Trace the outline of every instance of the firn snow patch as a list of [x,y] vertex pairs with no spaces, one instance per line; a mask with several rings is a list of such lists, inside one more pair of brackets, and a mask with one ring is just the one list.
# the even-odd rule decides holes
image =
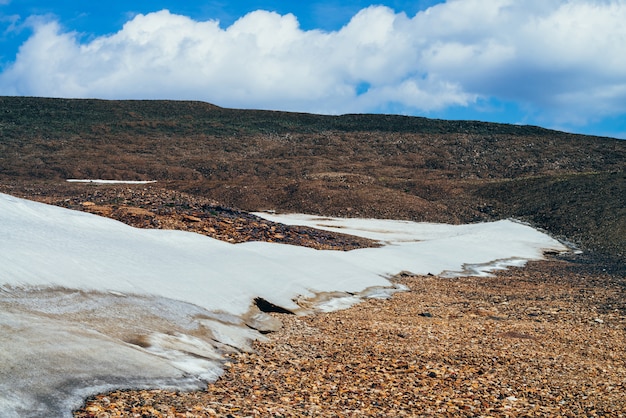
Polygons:
[[327,251],[263,242],[230,244],[190,232],[136,229],[113,220],[0,194],[0,409],[5,417],[69,416],[88,394],[115,388],[164,387],[182,389],[200,388],[221,374],[224,352],[249,349],[250,340],[264,337],[248,325],[259,328],[276,326],[252,303],[257,297],[294,312],[306,310],[295,302],[299,299],[313,299],[319,311],[346,307],[364,297],[384,297],[394,288],[388,278],[404,270],[417,274],[468,274],[468,265],[480,272],[543,257],[543,251],[566,251],[563,245],[528,226],[510,221],[458,226],[427,224],[388,220],[319,218],[302,215],[262,215],[268,219],[337,230],[382,241],[383,247],[347,251]]

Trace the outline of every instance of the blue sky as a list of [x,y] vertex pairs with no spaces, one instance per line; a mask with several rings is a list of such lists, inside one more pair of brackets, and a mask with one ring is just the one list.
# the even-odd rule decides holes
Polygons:
[[327,0],[304,2],[269,0],[224,1],[158,0],[93,2],[84,0],[0,0],[0,95],[119,99],[171,99],[202,100],[226,107],[271,109],[331,114],[354,113],[393,113],[447,119],[467,119],[536,125],[573,132],[626,138],[626,24],[626,0],[510,0],[386,1],[380,2]]

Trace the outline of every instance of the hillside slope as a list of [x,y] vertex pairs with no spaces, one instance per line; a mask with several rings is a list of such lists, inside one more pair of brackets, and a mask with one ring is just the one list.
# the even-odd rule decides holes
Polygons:
[[269,209],[346,216],[368,216],[455,223],[516,217],[523,219],[599,254],[622,262],[626,253],[626,141],[570,134],[534,127],[463,121],[447,121],[388,115],[355,115],[331,116],[265,111],[224,109],[206,103],[166,101],[111,101],[0,97],[0,190],[23,196],[48,194],[60,197],[102,192],[109,186],[71,185],[64,182],[69,178],[100,178],[124,180],[158,180],[156,187],[217,200],[223,205],[246,210]]

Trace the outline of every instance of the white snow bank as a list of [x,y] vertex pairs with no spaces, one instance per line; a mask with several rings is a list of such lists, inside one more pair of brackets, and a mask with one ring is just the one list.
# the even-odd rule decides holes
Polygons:
[[312,297],[322,292],[339,292],[340,298],[320,298],[320,309],[329,310],[349,305],[359,299],[350,294],[379,297],[390,283],[386,278],[401,271],[420,273],[464,272],[468,266],[495,266],[489,263],[517,264],[526,259],[541,258],[543,250],[566,251],[560,243],[525,225],[509,221],[461,226],[422,224],[407,222],[262,215],[286,223],[331,225],[341,231],[385,241],[384,247],[346,252],[316,250],[286,245],[256,242],[233,245],[190,232],[136,229],[113,220],[19,199],[0,193],[0,409],[5,417],[19,416],[68,415],[86,394],[114,387],[202,387],[202,381],[218,377],[224,351],[247,348],[249,339],[263,337],[244,324],[248,317],[262,322],[263,315],[247,313],[256,296],[288,309],[297,310],[296,297]]
[[144,181],[122,180],[115,180],[93,179],[67,179],[66,182],[83,183],[108,184],[145,184],[156,183],[156,180]]
[[334,218],[300,214],[272,214],[261,212],[255,214],[268,220],[289,225],[297,225],[354,235],[375,240],[386,244],[381,248],[365,249],[347,253],[345,258],[380,274],[392,275],[402,271],[407,271],[417,274],[434,274],[452,277],[456,275],[485,275],[490,271],[504,268],[508,266],[523,266],[526,260],[541,259],[546,251],[567,251],[566,247],[549,236],[521,223],[509,220],[487,223],[460,225],[421,223],[406,221],[351,218]]

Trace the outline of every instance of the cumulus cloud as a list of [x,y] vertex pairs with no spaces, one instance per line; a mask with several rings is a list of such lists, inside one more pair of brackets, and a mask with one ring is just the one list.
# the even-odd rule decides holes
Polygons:
[[199,99],[230,107],[278,109],[331,113],[379,111],[390,107],[409,113],[436,111],[453,106],[469,106],[493,98],[533,108],[560,123],[580,122],[626,111],[626,6],[625,0],[449,0],[410,17],[379,5],[360,10],[340,31],[302,31],[295,16],[262,11],[252,12],[225,29],[216,21],[197,21],[165,11],[132,17],[118,33],[84,41],[79,33],[64,31],[56,21],[32,19],[33,35],[21,46],[16,60],[0,76],[0,93],[67,97]]

